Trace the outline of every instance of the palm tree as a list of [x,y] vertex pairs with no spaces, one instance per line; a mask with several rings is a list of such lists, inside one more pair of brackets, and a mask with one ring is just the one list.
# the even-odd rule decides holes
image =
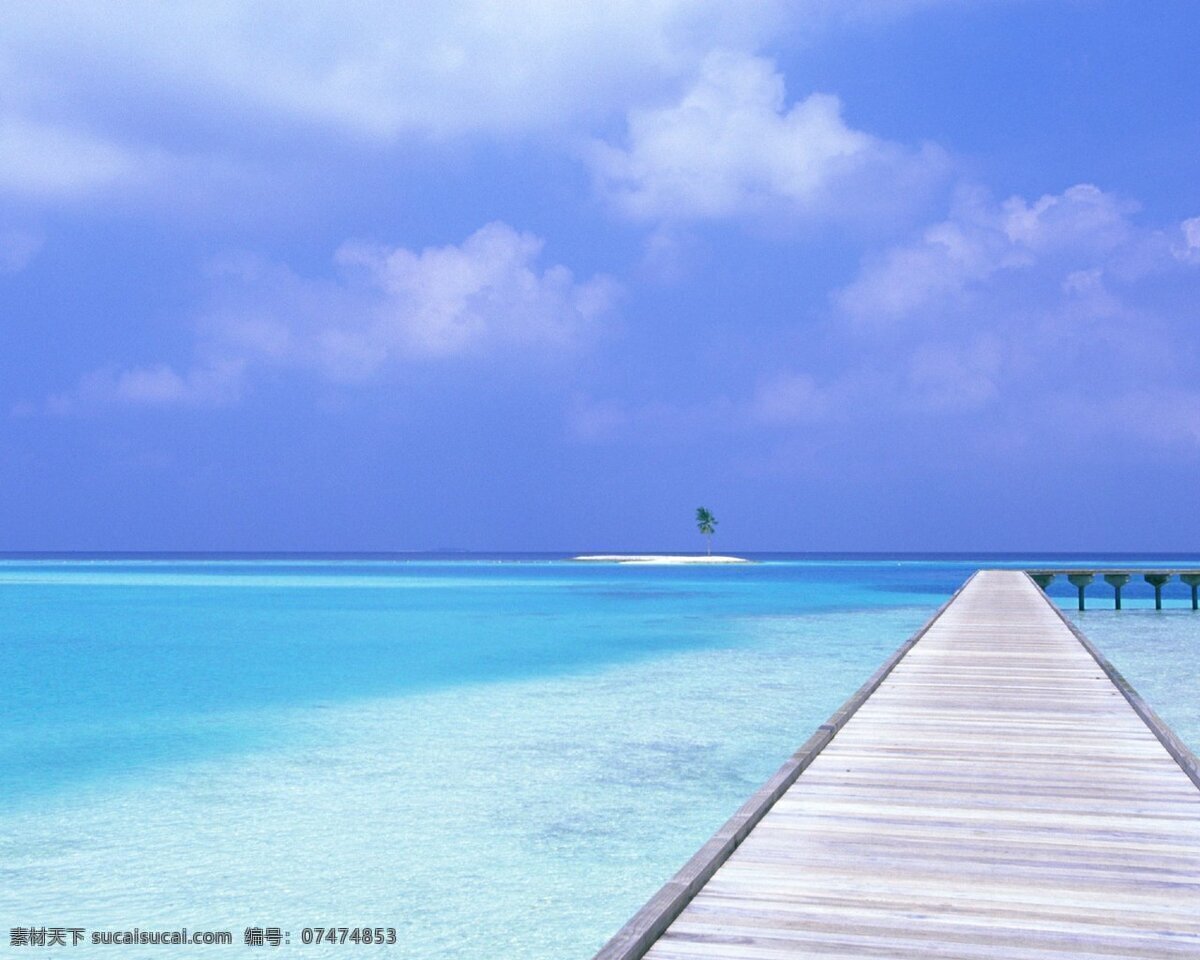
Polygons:
[[707,538],[707,549],[708,555],[711,555],[711,538],[715,531],[715,527],[718,522],[712,513],[705,507],[698,507],[696,511],[696,521],[699,532]]

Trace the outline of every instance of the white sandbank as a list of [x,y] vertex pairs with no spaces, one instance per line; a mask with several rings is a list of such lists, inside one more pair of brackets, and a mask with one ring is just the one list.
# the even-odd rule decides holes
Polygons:
[[700,564],[715,563],[722,564],[751,562],[744,558],[720,555],[631,555],[613,554],[611,555],[584,555],[573,557],[574,561],[608,562],[627,564]]

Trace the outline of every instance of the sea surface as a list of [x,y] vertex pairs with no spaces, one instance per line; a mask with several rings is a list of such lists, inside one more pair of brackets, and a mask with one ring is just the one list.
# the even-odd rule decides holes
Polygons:
[[[860,557],[763,555],[742,566],[658,567],[581,564],[550,556],[0,558],[0,929],[54,927],[106,930],[232,930],[236,946],[80,946],[38,955],[206,957],[264,953],[276,956],[564,960],[589,957],[825,719],[979,566],[1104,565],[1200,567],[1200,559],[1172,557]],[[1181,584],[1167,589],[1167,610],[1153,611],[1150,587],[1130,584],[1121,613],[1111,611],[1111,591],[1101,583],[1089,589],[1089,611],[1072,616],[1181,737],[1200,747],[1200,619]],[[302,930],[317,927],[395,927],[396,946],[302,945]],[[244,948],[246,927],[279,928],[291,946]],[[1049,592],[1068,610],[1074,609],[1074,588],[1059,582]]]

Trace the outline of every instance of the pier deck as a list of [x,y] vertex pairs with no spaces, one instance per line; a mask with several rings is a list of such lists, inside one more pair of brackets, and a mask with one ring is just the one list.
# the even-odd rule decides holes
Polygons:
[[1020,572],[981,571],[964,587],[838,729],[815,747],[802,772],[774,803],[763,802],[740,846],[735,839],[714,857],[703,851],[597,955],[608,960],[781,960],[785,958],[1195,958],[1200,957],[1200,791],[1192,757],[1105,662],[1096,659],[1029,578]]

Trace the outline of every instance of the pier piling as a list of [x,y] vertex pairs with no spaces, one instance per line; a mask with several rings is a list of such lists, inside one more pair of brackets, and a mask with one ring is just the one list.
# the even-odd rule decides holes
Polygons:
[[1121,597],[1121,593],[1122,587],[1128,583],[1131,578],[1131,574],[1122,572],[1104,573],[1104,580],[1114,588],[1114,610],[1122,610]]
[[1173,574],[1169,572],[1157,572],[1155,573],[1145,573],[1143,576],[1145,581],[1154,587],[1155,595],[1155,610],[1162,610],[1162,587],[1172,578]]
[[1191,605],[1193,610],[1200,610],[1200,596],[1198,596],[1198,590],[1200,590],[1200,573],[1192,572],[1179,574],[1181,581],[1188,585],[1191,590]]
[[1114,609],[1122,610],[1122,588],[1138,576],[1154,588],[1156,610],[1162,610],[1162,588],[1176,576],[1191,588],[1191,610],[1200,611],[1200,570],[1195,569],[1173,570],[1152,569],[1124,570],[1051,570],[1026,570],[1027,574],[1044,592],[1057,575],[1064,575],[1078,589],[1078,610],[1084,610],[1084,590],[1096,574],[1101,574],[1106,582],[1114,588]]
[[1068,574],[1068,580],[1078,589],[1078,608],[1081,612],[1085,610],[1085,588],[1094,580],[1094,574],[1090,572],[1076,572]]

